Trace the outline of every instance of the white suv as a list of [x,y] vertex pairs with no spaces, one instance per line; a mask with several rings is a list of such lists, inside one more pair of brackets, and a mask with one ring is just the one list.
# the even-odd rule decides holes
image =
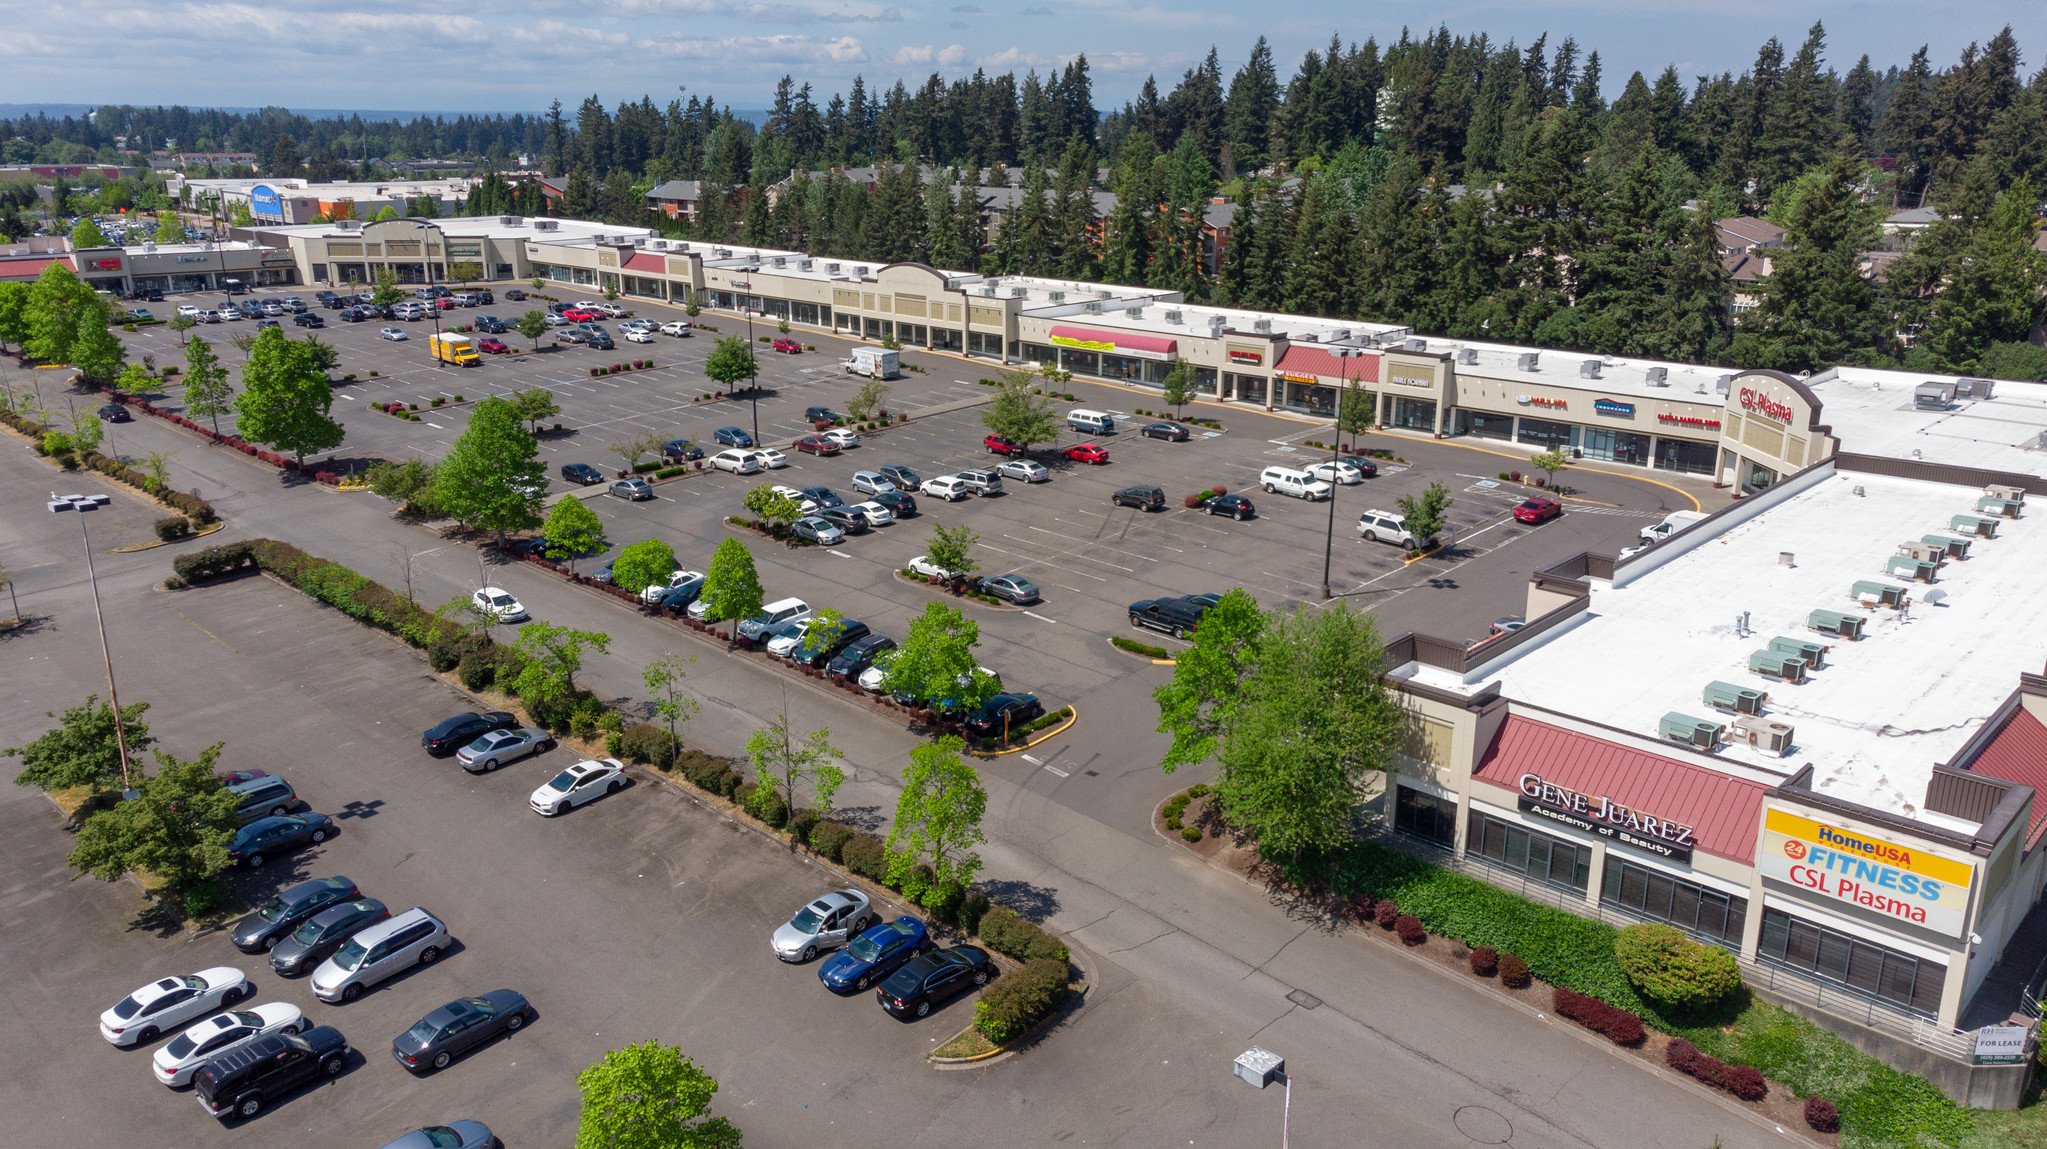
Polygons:
[[926,480],[921,486],[919,493],[951,502],[971,497],[975,489],[959,476],[943,475]]
[[316,997],[331,1004],[355,1001],[365,989],[415,964],[426,965],[436,961],[451,941],[446,926],[423,908],[415,907],[355,934],[315,970],[310,985]]
[[1359,535],[1366,541],[1394,543],[1406,549],[1416,549],[1428,540],[1417,540],[1407,527],[1403,518],[1396,513],[1370,509],[1359,517],[1358,528]]

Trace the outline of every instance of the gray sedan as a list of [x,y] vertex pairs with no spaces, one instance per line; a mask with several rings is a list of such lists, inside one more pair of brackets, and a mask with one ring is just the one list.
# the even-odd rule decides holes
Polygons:
[[448,1124],[424,1127],[388,1143],[382,1149],[482,1149],[498,1144],[492,1131],[480,1122],[465,1119],[453,1121]]
[[465,770],[472,773],[488,772],[503,764],[552,749],[555,744],[553,738],[546,731],[530,728],[516,728],[489,732],[458,750],[455,757]]
[[874,920],[868,896],[857,888],[827,892],[802,908],[787,922],[777,928],[771,937],[771,945],[777,957],[788,962],[808,961],[821,951],[837,947],[866,929]]

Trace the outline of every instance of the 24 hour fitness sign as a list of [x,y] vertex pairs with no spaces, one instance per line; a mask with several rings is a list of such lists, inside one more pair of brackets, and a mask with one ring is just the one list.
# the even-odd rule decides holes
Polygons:
[[1550,783],[1533,773],[1525,773],[1517,783],[1522,796],[1517,805],[1521,811],[1586,832],[1674,861],[1690,862],[1694,844],[1694,827],[1638,812],[1605,796],[1591,796]]
[[1973,868],[1960,862],[1807,819],[1782,809],[1768,809],[1757,864],[1762,875],[1784,881],[1812,894],[1845,902],[1950,936],[1960,936],[1964,928]]

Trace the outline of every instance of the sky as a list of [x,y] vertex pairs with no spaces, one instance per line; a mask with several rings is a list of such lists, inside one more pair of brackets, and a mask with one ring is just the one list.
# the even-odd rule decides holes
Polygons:
[[582,5],[505,0],[485,5],[437,5],[431,0],[272,0],[263,4],[226,0],[67,0],[61,21],[27,15],[26,0],[0,0],[0,24],[0,102],[443,109],[481,111],[537,110],[558,97],[570,109],[593,91],[610,106],[646,94],[662,105],[680,89],[737,108],[764,108],[783,73],[812,84],[820,103],[864,73],[871,87],[973,73],[1056,69],[1083,51],[1091,62],[1098,108],[1119,107],[1154,73],[1165,91],[1215,44],[1228,74],[1241,65],[1258,35],[1269,37],[1284,81],[1305,52],[1330,41],[1397,40],[1404,26],[1527,41],[1547,30],[1552,46],[1567,35],[1601,54],[1609,98],[1637,68],[1651,77],[1673,63],[1684,76],[1743,70],[1771,35],[1795,48],[1816,18],[1828,24],[1829,61],[1845,72],[1865,52],[1878,67],[1903,63],[1923,43],[1939,67],[2010,22],[2032,73],[2047,55],[2047,5],[1971,0],[1816,2],[1809,0],[1581,0],[1577,3],[1427,5],[1397,0],[1299,0],[1274,10],[1230,0],[612,0]]

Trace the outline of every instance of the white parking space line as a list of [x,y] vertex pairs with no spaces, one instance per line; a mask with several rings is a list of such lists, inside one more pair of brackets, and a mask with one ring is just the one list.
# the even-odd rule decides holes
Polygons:
[[1056,625],[1058,620],[1043,616],[1029,610],[1023,610],[1022,613],[1030,617]]

